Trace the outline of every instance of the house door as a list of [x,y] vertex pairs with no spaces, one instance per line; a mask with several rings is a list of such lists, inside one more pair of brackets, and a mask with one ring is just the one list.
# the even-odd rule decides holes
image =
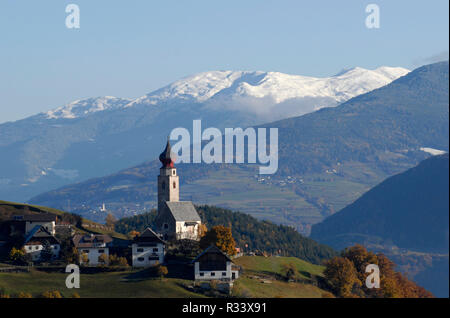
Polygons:
[[234,272],[232,274],[232,280],[235,280],[236,278],[236,276]]

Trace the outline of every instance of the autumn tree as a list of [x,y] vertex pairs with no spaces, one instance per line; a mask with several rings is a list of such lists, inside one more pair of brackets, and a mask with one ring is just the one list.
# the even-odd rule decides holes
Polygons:
[[98,262],[101,264],[99,265],[103,265],[103,266],[107,264],[108,262],[108,256],[105,253],[101,254],[98,258]]
[[89,258],[88,254],[83,252],[80,257],[81,261],[83,264],[84,265],[88,265],[89,263]]
[[204,236],[205,236],[206,232],[207,232],[207,228],[205,224],[203,223],[201,223],[198,228],[198,237],[201,238]]
[[116,217],[110,213],[108,213],[105,219],[105,222],[108,227],[110,227],[114,228],[114,225],[117,221]]
[[378,265],[378,261],[377,257],[374,253],[369,251],[363,246],[359,244],[355,244],[357,245],[347,248],[343,251],[341,256],[351,261],[355,267],[358,277],[361,282],[364,282],[367,275],[365,271],[366,267],[370,264],[374,264]]
[[158,265],[157,268],[157,274],[161,279],[168,274],[168,270],[166,266]]
[[25,254],[25,252],[23,249],[19,249],[14,247],[10,250],[9,257],[9,258],[12,262],[17,263],[19,263],[23,258]]
[[[346,249],[342,252],[341,257],[333,258],[326,263],[325,276],[336,295],[343,297],[365,297],[388,298],[412,298],[433,297],[432,294],[408,279],[405,275],[395,271],[395,263],[393,262],[383,254],[375,254],[369,251],[363,245],[356,245]],[[380,278],[380,288],[368,288],[365,283],[367,278],[370,273],[366,273],[366,267],[370,264],[378,265]]]
[[211,228],[211,230],[207,231],[205,235],[201,238],[200,242],[200,246],[203,250],[211,245],[216,245],[221,251],[231,256],[236,254],[236,250],[235,248],[236,244],[232,234],[231,228],[219,225]]
[[335,257],[326,262],[325,266],[324,275],[328,282],[331,288],[336,295],[342,297],[348,297],[352,295],[352,291],[355,286],[361,286],[361,282],[358,278],[358,276],[354,266],[352,262],[346,258],[342,257]]
[[109,265],[114,266],[129,266],[128,263],[127,259],[124,257],[118,257],[117,255],[113,254],[109,256]]
[[129,232],[128,233],[127,235],[129,239],[134,239],[135,237],[140,235],[140,232],[133,230]]

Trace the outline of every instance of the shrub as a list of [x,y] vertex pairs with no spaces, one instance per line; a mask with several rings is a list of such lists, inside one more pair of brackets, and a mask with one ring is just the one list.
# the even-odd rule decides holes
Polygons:
[[166,266],[158,265],[157,268],[157,275],[161,278],[162,278],[168,274],[168,270]]
[[12,262],[16,264],[23,263],[25,258],[25,254],[26,254],[24,250],[13,247],[10,252],[9,254],[9,258]]
[[44,298],[62,298],[62,297],[59,291],[55,290],[53,291],[46,291],[41,294],[41,297]]

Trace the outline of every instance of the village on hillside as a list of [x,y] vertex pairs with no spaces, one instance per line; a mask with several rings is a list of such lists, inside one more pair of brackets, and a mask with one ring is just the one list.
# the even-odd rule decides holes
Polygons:
[[91,232],[90,228],[107,228],[106,226],[77,221],[82,231],[73,226],[73,220],[67,221],[55,214],[48,213],[15,215],[0,224],[0,246],[8,255],[9,260],[16,264],[48,266],[59,264],[63,261],[71,261],[85,268],[106,268],[111,265],[122,266],[131,266],[135,268],[151,268],[156,275],[163,276],[168,274],[167,263],[178,263],[182,278],[195,280],[207,289],[210,284],[201,284],[201,282],[217,281],[216,287],[222,292],[229,293],[235,280],[239,277],[240,268],[233,263],[232,257],[241,256],[240,249],[236,247],[229,228],[217,226],[206,233],[206,228],[191,201],[179,201],[180,182],[174,163],[174,158],[169,140],[167,140],[166,147],[159,157],[162,164],[158,178],[158,211],[153,229],[149,227],[140,233],[134,231],[130,240],[114,238],[110,235]]
[[[16,297],[21,298],[39,297],[56,298],[67,297],[71,292],[73,297],[80,297],[78,291],[85,297],[261,297],[269,298],[280,297],[429,297],[433,295],[394,270],[395,264],[382,254],[374,254],[361,245],[345,248],[339,257],[336,251],[303,237],[291,228],[252,220],[250,216],[229,212],[235,216],[233,228],[245,226],[244,230],[232,232],[230,219],[220,218],[217,208],[213,214],[214,219],[221,220],[208,229],[204,221],[203,207],[195,207],[191,201],[180,201],[180,182],[169,140],[159,158],[162,165],[157,179],[158,195],[156,214],[141,227],[139,232],[131,227],[127,233],[114,231],[117,225],[110,217],[104,226],[82,218],[78,215],[49,208],[43,214],[41,207],[10,202],[0,201],[0,298]],[[367,273],[361,264],[379,264],[386,285],[395,287],[374,289],[363,284]],[[89,281],[82,289],[74,291],[67,285],[68,267],[77,266],[80,274]],[[238,248],[232,233],[237,236],[244,249]],[[264,251],[254,248],[257,240]]]

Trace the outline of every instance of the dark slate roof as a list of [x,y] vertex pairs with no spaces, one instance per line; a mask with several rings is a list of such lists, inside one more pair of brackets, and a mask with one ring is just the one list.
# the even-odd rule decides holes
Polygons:
[[28,234],[25,239],[24,244],[25,245],[27,244],[40,243],[44,241],[48,241],[51,244],[59,244],[59,241],[49,232],[45,229],[45,227],[38,225],[36,225]]
[[20,215],[16,215],[11,219],[18,221],[38,222],[48,222],[55,221],[56,223],[57,217],[55,214],[47,213],[41,213],[39,214],[34,214]]
[[155,233],[152,229],[148,228],[140,235],[135,237],[133,241],[133,242],[138,243],[145,243],[149,242],[162,243],[164,244],[165,242],[160,238],[158,234]]
[[223,252],[215,245],[211,245],[207,248],[195,258],[192,262],[193,263],[197,262],[203,255],[208,254],[220,254],[224,256],[227,260],[232,262],[232,261],[228,255]]
[[190,222],[201,221],[200,217],[191,201],[181,201],[175,202],[167,201],[165,202],[168,208],[174,217],[176,221],[185,221]]
[[76,248],[84,247],[87,248],[92,247],[97,243],[108,243],[112,242],[112,238],[108,235],[99,235],[101,234],[91,235],[90,234],[84,235],[78,234],[73,237],[73,242]]

